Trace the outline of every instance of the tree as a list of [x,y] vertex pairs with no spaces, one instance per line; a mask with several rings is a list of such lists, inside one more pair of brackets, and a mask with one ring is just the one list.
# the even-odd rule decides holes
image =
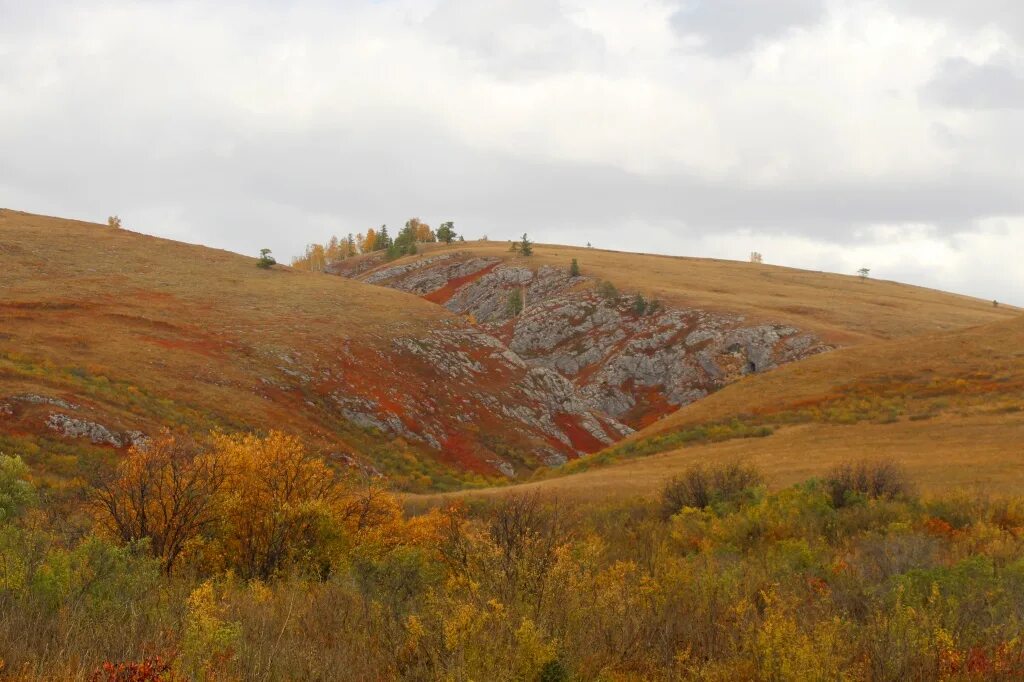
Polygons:
[[382,225],[379,231],[377,232],[375,241],[372,250],[377,251],[386,250],[392,246],[392,240],[388,233],[386,225]]
[[263,438],[254,435],[214,436],[215,456],[227,469],[221,513],[224,530],[223,542],[224,556],[229,557],[241,576],[248,578],[269,579],[291,564],[301,561],[316,563],[323,551],[331,520],[344,496],[344,489],[324,461],[307,453],[298,438],[273,431]]
[[756,251],[752,251],[750,255],[750,262],[757,264],[763,263],[763,258],[762,254]]
[[868,277],[870,272],[870,268],[862,267],[856,272],[862,280],[866,280]]
[[122,220],[117,216],[116,215],[108,217],[108,227],[115,229],[122,229]]
[[186,546],[215,524],[219,517],[216,497],[225,479],[225,469],[220,461],[204,453],[193,440],[166,431],[146,446],[133,446],[118,465],[114,475],[95,482],[92,487],[91,498],[103,524],[112,535],[127,543],[148,538],[150,551],[160,560],[164,571],[170,573]]
[[415,232],[415,241],[422,242],[433,242],[437,241],[435,233],[427,224],[422,222],[417,218],[411,219]]
[[572,277],[576,277],[580,276],[580,268],[578,262],[576,258],[572,258],[569,270],[569,275]]
[[331,263],[343,259],[343,250],[340,241],[337,236],[332,236],[329,240],[324,248],[325,259],[327,263]]
[[523,298],[521,289],[517,287],[510,292],[507,307],[508,313],[513,317],[517,316],[523,311]]
[[455,231],[453,222],[448,221],[441,224],[438,229],[436,235],[437,239],[449,245],[457,236]]
[[533,251],[532,247],[533,243],[529,240],[526,233],[524,233],[519,244],[519,251],[522,256],[528,256],[532,255]]
[[309,244],[306,248],[304,256],[293,261],[293,265],[312,272],[322,272],[328,263],[328,258],[327,253],[323,245],[317,244]]
[[376,250],[377,234],[375,229],[369,228],[364,238],[361,234],[358,239],[361,253],[368,253]]
[[258,268],[269,269],[277,262],[271,254],[271,249],[267,248],[260,249],[260,256],[256,263]]

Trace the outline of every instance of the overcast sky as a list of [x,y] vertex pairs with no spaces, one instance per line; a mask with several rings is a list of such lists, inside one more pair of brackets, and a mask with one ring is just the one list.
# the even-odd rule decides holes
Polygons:
[[417,216],[432,225],[449,219],[469,238],[507,239],[527,231],[534,240],[684,255],[745,259],[755,249],[770,263],[847,273],[870,266],[872,275],[1024,304],[1024,3],[1019,0],[372,0],[216,2],[0,0],[0,207],[99,221],[116,212],[130,229],[253,254],[266,245],[283,261],[311,242]]

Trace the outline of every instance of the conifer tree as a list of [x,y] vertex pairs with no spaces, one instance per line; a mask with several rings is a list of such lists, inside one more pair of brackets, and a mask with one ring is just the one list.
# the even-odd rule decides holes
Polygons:
[[519,252],[524,256],[528,256],[532,255],[533,251],[532,247],[533,243],[529,240],[526,233],[524,233],[520,242],[519,243]]

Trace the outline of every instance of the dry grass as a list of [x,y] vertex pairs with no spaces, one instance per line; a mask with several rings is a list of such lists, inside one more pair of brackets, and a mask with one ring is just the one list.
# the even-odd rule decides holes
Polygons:
[[[354,352],[369,355],[388,349],[394,336],[418,334],[453,319],[443,308],[398,292],[280,266],[266,271],[255,267],[255,258],[81,222],[0,209],[0,396],[33,393],[61,396],[88,406],[97,421],[117,429],[136,428],[152,431],[164,424],[181,424],[198,430],[214,426],[276,428],[303,434],[313,442],[345,448],[344,420],[309,405],[303,391],[277,388],[290,356],[302,367],[335,367]],[[30,428],[28,424],[12,424],[0,416],[0,433],[18,433]]]
[[456,498],[495,497],[537,491],[568,501],[603,503],[614,499],[655,498],[665,482],[698,463],[738,460],[756,465],[764,474],[769,486],[776,489],[827,473],[836,465],[869,457],[902,463],[925,494],[967,489],[996,494],[1019,494],[1024,488],[1024,412],[1008,416],[945,417],[927,421],[845,426],[815,424],[787,427],[768,439],[736,440],[686,448],[623,462],[571,475],[517,485],[441,495],[408,496],[407,501],[414,506],[442,504]]

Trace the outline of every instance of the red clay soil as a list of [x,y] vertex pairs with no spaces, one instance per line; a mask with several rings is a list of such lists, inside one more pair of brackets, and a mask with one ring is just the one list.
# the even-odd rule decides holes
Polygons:
[[442,305],[452,298],[458,290],[463,286],[479,279],[493,270],[501,262],[497,262],[487,266],[481,270],[462,277],[452,279],[447,282],[446,285],[422,297],[431,302]]
[[576,449],[591,453],[598,451],[604,448],[605,444],[579,425],[577,416],[565,413],[559,413],[554,416],[554,421],[559,428],[569,437],[573,445]]

